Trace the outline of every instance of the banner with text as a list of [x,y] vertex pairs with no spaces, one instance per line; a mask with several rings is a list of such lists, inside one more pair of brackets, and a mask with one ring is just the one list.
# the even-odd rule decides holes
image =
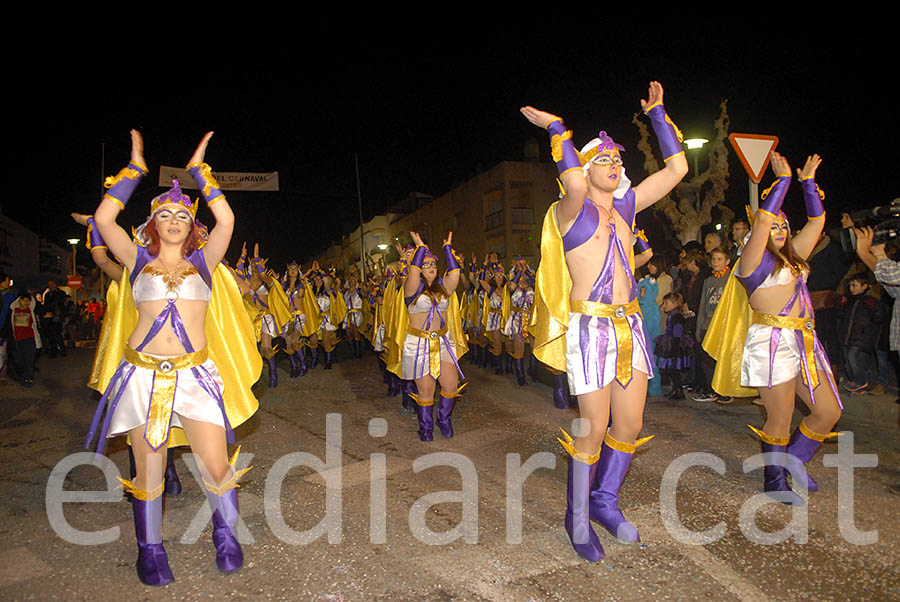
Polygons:
[[[260,173],[230,172],[221,172],[213,171],[212,173],[223,191],[279,191],[278,172]],[[159,187],[171,187],[173,179],[177,179],[183,189],[197,189],[192,176],[186,169],[168,166],[160,166]]]

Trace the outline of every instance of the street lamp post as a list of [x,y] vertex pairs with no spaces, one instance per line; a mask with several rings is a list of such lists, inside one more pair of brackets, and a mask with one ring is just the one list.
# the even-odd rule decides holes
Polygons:
[[[684,140],[684,142],[687,147],[688,151],[693,151],[694,179],[699,175],[698,160],[699,152],[708,140],[703,138],[693,138]],[[695,207],[698,212],[700,209],[700,191],[698,186],[696,193]]]

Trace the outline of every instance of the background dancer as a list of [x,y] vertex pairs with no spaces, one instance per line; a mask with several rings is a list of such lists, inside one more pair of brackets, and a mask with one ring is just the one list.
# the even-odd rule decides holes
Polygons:
[[[463,376],[457,360],[467,351],[462,331],[458,302],[455,295],[461,266],[452,249],[452,232],[448,233],[443,245],[447,268],[443,278],[438,278],[437,257],[429,251],[417,233],[410,232],[416,249],[410,261],[408,276],[404,284],[405,306],[407,310],[408,322],[402,334],[402,378],[415,381],[417,394],[411,395],[415,402],[419,428],[418,432],[421,441],[432,441],[435,421],[444,436],[450,438],[454,434],[451,417],[462,387],[458,387],[459,378]],[[433,410],[436,385],[439,381],[441,391],[436,417]]]

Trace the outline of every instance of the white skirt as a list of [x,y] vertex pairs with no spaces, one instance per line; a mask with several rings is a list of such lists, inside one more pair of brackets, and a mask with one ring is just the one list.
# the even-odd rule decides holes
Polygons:
[[[587,347],[589,354],[586,372],[584,358],[581,347],[581,320],[583,314],[569,312],[569,324],[566,334],[567,349],[566,354],[567,377],[570,391],[573,395],[581,395],[602,389],[611,383],[616,377],[616,363],[618,355],[618,345],[611,319],[594,316],[590,316],[587,332]],[[648,368],[647,355],[647,345],[644,339],[642,319],[638,312],[627,317],[629,323],[632,340],[632,352],[631,367],[652,377],[652,371]],[[599,352],[604,354],[601,374],[601,358],[595,356],[599,342],[601,322],[606,322],[607,336],[606,347]]]
[[383,343],[385,332],[385,324],[380,324],[376,333],[375,340],[373,344],[373,347],[376,352],[380,352],[384,351]]
[[273,315],[268,313],[262,315],[261,322],[261,332],[272,337],[276,337],[280,335],[276,330],[276,326],[275,319]]
[[[450,344],[453,353],[451,357],[451,351],[444,342],[444,337],[438,337],[434,339],[423,338],[407,333],[403,348],[401,365],[402,371],[402,380],[413,380],[430,374],[430,357],[431,345],[440,345],[440,364],[453,364],[456,356],[456,347],[452,337],[449,332],[445,335]],[[431,374],[435,379],[440,375]]]
[[[111,420],[108,437],[122,434],[147,423],[155,372],[151,369],[135,367],[123,391]],[[222,411],[218,403],[201,385],[190,369],[185,369],[177,371],[177,381],[173,404],[171,426],[182,427],[179,416],[193,420],[225,426]],[[201,371],[205,369],[221,395],[224,390],[224,383],[213,360],[208,359],[195,368]],[[121,386],[121,381],[108,397],[114,400]],[[126,372],[131,364],[123,360]]]
[[770,343],[773,327],[761,324],[752,324],[748,330],[742,357],[741,386],[751,388],[768,387],[770,382],[770,364],[771,366],[771,382],[773,386],[795,379],[801,371],[801,361],[804,353],[797,341],[794,330],[782,329],[773,358],[770,354]]

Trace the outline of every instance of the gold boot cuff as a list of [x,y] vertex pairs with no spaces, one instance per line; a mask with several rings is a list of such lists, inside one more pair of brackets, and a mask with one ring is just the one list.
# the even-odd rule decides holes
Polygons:
[[750,425],[747,425],[753,432],[759,436],[762,441],[768,444],[782,446],[788,445],[789,441],[789,437],[773,437],[767,434],[763,431],[756,428]]

